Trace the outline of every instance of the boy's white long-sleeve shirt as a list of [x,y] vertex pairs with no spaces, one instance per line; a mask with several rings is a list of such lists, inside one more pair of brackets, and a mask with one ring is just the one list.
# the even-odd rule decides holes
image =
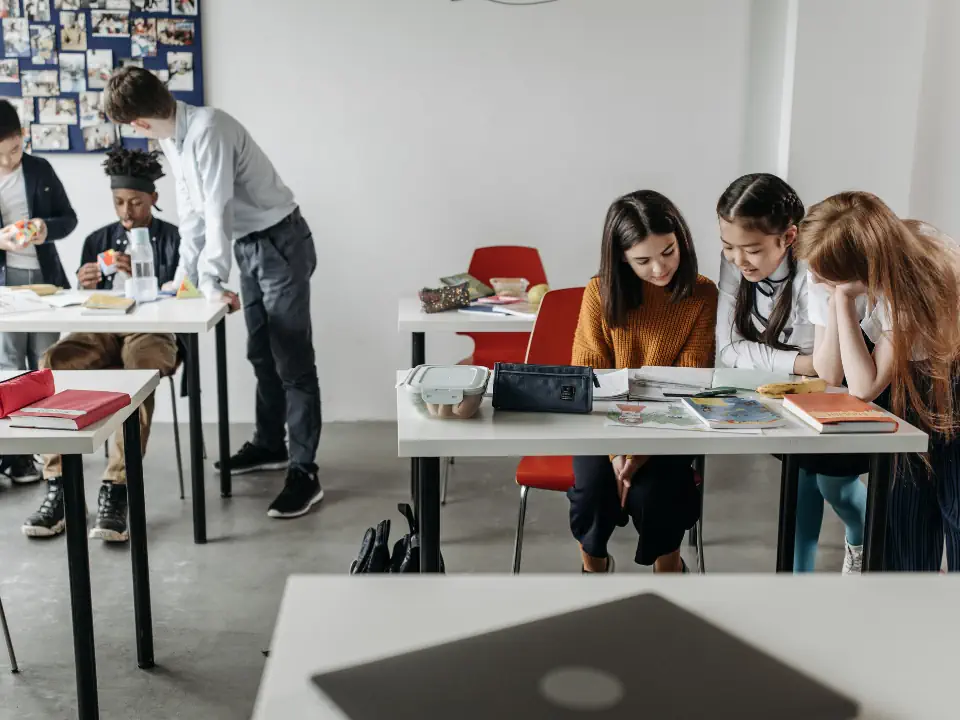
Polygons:
[[230,273],[233,241],[277,224],[295,210],[297,206],[292,192],[282,181],[270,160],[243,126],[228,114],[214,108],[196,107],[178,101],[174,137],[159,141],[175,179],[181,239],[180,253],[182,269],[208,298],[219,294]]

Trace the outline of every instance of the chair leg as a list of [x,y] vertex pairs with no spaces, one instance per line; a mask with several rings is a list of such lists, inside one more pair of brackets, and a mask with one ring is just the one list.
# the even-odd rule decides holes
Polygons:
[[529,488],[525,486],[521,486],[520,493],[520,500],[517,530],[513,562],[513,573],[518,574],[520,570],[524,526],[528,492]]
[[452,458],[443,458],[441,469],[442,474],[441,481],[442,484],[441,489],[441,505],[445,505],[447,500],[447,493],[448,483],[452,465],[453,465]]
[[104,450],[104,457],[105,459],[109,459],[109,440],[107,440],[104,444],[103,448]]
[[698,570],[700,574],[705,574],[705,562],[703,548],[703,524],[704,492],[706,471],[705,464],[705,456],[696,456],[694,463],[694,467],[700,478],[700,483],[698,487],[699,495],[699,518],[691,532],[697,550]]
[[703,548],[702,529],[702,518],[696,522],[697,534],[697,545],[698,567],[699,574],[705,574],[705,564]]
[[202,428],[201,429],[201,439],[202,457],[205,461],[207,458],[207,452],[205,444],[205,439],[203,435]]
[[2,599],[0,599],[0,623],[4,636],[11,665],[11,672],[15,674],[19,672],[19,670],[7,623],[5,613],[3,608]]
[[179,428],[176,392],[174,378],[172,375],[168,377],[171,396],[171,400],[173,416],[175,448],[177,463],[180,497],[182,501],[185,497],[183,468]]

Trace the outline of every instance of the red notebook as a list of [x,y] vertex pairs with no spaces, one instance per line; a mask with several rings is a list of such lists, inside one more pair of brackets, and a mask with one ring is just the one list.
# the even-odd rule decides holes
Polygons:
[[11,427],[36,428],[63,430],[80,430],[109,416],[130,404],[130,396],[123,393],[101,391],[65,390],[10,414]]
[[896,432],[899,423],[893,416],[847,393],[815,393],[810,394],[787,395],[783,402],[784,409],[792,413],[821,433],[883,433]]

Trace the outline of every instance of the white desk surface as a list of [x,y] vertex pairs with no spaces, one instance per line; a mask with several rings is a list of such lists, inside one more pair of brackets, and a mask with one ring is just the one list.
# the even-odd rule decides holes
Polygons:
[[448,332],[452,333],[461,332],[483,333],[488,332],[532,332],[535,320],[496,313],[484,314],[467,314],[454,310],[441,313],[429,314],[423,312],[418,298],[404,298],[399,301],[398,330],[405,333],[422,332]]
[[[862,718],[878,720],[952,720],[960,715],[955,687],[960,624],[952,621],[960,604],[960,576],[875,575],[844,579],[839,573],[798,577],[766,575],[655,576],[651,574],[623,574],[585,580],[572,571],[569,576],[522,576],[374,577],[294,576],[288,580],[253,716],[255,720],[347,720],[344,715],[309,681],[313,675],[652,590],[696,613],[803,672],[860,702]],[[693,657],[690,673],[700,672]]]
[[[478,415],[468,420],[432,419],[411,401],[407,390],[401,387],[397,393],[398,457],[490,457],[633,454],[660,455],[715,455],[925,452],[928,447],[928,436],[920,430],[902,421],[896,433],[822,435],[788,413],[780,410],[787,422],[786,426],[766,430],[760,435],[615,427],[606,425],[606,414],[612,403],[595,401],[595,411],[588,415],[495,412],[490,398],[485,398]],[[398,371],[397,383],[405,378],[409,371]],[[770,401],[775,407],[781,401]]]
[[[53,371],[56,392],[70,389],[83,390],[100,390],[125,393],[131,396],[131,404],[115,414],[81,431],[65,431],[17,428],[10,427],[9,420],[0,420],[0,455],[48,453],[53,454],[88,454],[98,451],[112,434],[122,427],[123,422],[138,409],[159,383],[160,377],[158,372],[153,370],[89,370],[85,371]],[[0,375],[1,380],[20,374],[19,372],[2,371]]]
[[81,314],[80,306],[55,308],[45,311],[0,314],[0,332],[51,332],[132,333],[143,332],[166,333],[207,333],[227,314],[228,308],[223,302],[212,302],[205,299],[182,299],[164,298],[155,302],[140,305],[127,315],[90,316]]

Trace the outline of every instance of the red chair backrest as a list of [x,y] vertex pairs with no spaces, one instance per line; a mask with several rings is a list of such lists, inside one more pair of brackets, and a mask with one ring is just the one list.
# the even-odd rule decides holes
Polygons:
[[585,288],[579,287],[551,291],[543,298],[527,350],[526,362],[531,364],[552,365],[569,365],[572,358],[573,344]]
[[537,248],[517,246],[493,246],[475,249],[469,267],[469,273],[488,286],[492,277],[522,277],[528,280],[531,286],[547,283],[545,271]]

